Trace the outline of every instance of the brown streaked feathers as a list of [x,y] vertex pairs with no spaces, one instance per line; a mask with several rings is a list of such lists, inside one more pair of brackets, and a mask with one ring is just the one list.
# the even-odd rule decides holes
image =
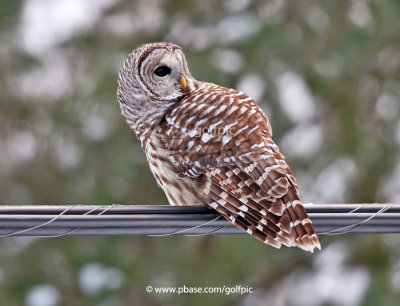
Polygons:
[[[319,240],[299,198],[296,182],[293,174],[273,140],[271,127],[265,114],[252,99],[242,92],[212,84],[195,80],[189,72],[185,58],[180,48],[172,43],[155,43],[139,47],[129,56],[121,70],[119,79],[118,96],[122,112],[128,123],[137,135],[146,154],[151,169],[158,183],[164,191],[171,205],[208,205],[214,208],[228,220],[263,242],[278,248],[283,244],[289,247],[296,246],[308,251],[313,251],[315,247],[320,248]],[[172,71],[167,75],[160,77],[152,75],[156,68],[162,66],[167,66]]]

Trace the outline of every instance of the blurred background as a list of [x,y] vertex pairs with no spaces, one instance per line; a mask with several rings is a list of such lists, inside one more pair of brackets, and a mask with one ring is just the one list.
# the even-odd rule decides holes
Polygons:
[[[140,146],[122,117],[116,98],[118,72],[127,55],[140,44],[157,41],[169,41],[179,44],[186,54],[192,74],[199,79],[242,90],[254,98],[269,116],[277,142],[296,175],[304,202],[329,203],[400,202],[400,2],[385,0],[324,1],[242,0],[223,1],[123,0],[28,0],[24,1],[2,0],[0,8],[0,204],[167,204],[167,200],[153,179]],[[400,235],[349,235],[321,236],[323,250],[313,255],[297,249],[275,250],[246,235],[190,237],[65,237],[49,239],[21,238],[0,238],[0,305],[50,306],[55,305],[215,305],[397,305],[400,298]],[[254,294],[149,294],[144,290],[148,286],[253,286]]]

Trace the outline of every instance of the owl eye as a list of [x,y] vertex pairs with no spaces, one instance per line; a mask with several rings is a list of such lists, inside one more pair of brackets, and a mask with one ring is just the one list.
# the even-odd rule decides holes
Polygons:
[[169,67],[165,66],[161,66],[157,67],[154,73],[158,76],[161,77],[163,77],[171,73],[171,69]]

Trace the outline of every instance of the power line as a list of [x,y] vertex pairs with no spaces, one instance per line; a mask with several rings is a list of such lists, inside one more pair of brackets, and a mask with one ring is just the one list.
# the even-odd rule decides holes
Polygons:
[[[221,234],[233,234],[246,233],[227,221],[212,209],[207,207],[178,207],[154,205],[122,205],[115,204],[103,206],[82,205],[60,206],[0,206],[0,237],[17,236],[41,236],[45,237],[62,236],[69,236],[136,235],[153,235],[160,236],[177,234],[194,235]],[[306,204],[305,207],[311,219],[318,234],[365,233],[400,233],[400,204]]]

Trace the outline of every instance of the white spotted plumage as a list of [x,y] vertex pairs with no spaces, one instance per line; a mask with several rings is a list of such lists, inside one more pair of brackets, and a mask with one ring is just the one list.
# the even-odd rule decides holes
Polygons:
[[[282,244],[290,247],[297,246],[308,251],[313,251],[315,247],[320,248],[319,240],[299,198],[296,182],[293,174],[272,138],[272,131],[267,117],[252,99],[242,92],[212,84],[195,80],[189,72],[185,58],[180,47],[170,43],[154,43],[139,47],[129,56],[120,72],[118,88],[118,97],[123,115],[139,139],[146,154],[151,170],[160,186],[164,191],[171,205],[208,205],[216,210],[232,223],[262,241],[277,248]],[[154,72],[161,67],[167,67],[167,73],[161,77]]]

